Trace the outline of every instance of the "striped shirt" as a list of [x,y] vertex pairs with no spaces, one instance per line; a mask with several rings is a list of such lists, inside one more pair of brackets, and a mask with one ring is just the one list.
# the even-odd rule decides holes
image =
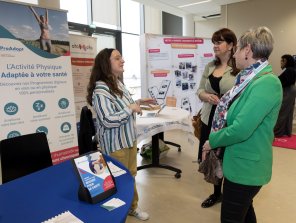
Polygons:
[[125,148],[132,147],[133,143],[136,139],[135,115],[133,115],[132,111],[128,106],[133,103],[135,103],[130,94],[123,84],[120,81],[118,84],[119,88],[123,91],[123,97],[111,95],[110,90],[106,83],[101,81],[98,81],[94,90],[92,101],[93,101],[93,107],[96,113],[96,126],[97,134],[96,136],[98,140],[99,146],[107,155],[117,150]]

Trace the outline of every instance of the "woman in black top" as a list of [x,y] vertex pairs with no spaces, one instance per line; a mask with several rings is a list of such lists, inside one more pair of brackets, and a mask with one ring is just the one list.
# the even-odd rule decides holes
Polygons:
[[290,136],[291,136],[292,132],[293,118],[294,107],[295,105],[296,89],[295,85],[296,79],[296,75],[295,62],[293,56],[286,54],[281,57],[281,64],[282,72],[279,76],[283,89],[283,99],[277,122],[274,128],[274,131],[275,137]]
[[[219,102],[220,97],[233,87],[235,82],[235,78],[239,70],[236,68],[235,61],[233,57],[234,52],[236,47],[237,41],[235,34],[230,30],[226,28],[222,28],[214,33],[212,37],[213,48],[215,55],[215,60],[207,64],[203,73],[198,90],[197,91],[197,95],[202,102],[203,102],[203,106],[201,112],[201,119],[202,123],[200,140],[198,156],[198,162],[200,162],[202,158],[202,147],[209,136],[211,129],[213,117],[215,112],[216,106]],[[221,190],[222,180],[218,185],[214,185],[214,193],[207,198],[201,205],[204,208],[208,208],[221,201]]]

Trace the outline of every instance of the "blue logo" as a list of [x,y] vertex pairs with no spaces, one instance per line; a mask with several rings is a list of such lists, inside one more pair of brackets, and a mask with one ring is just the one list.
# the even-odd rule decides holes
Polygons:
[[12,131],[8,133],[7,138],[12,138],[16,137],[21,136],[20,132],[16,131]]
[[16,104],[12,102],[8,103],[4,106],[4,112],[8,115],[14,115],[18,112],[18,108],[17,104]]
[[36,112],[40,112],[44,111],[45,107],[46,107],[44,102],[42,100],[38,100],[33,103],[33,108]]
[[61,126],[61,130],[63,133],[67,133],[70,132],[71,128],[71,124],[68,122],[64,122]]
[[58,103],[59,107],[62,109],[66,109],[69,105],[69,100],[65,98],[61,98]]
[[45,126],[41,126],[36,129],[36,133],[43,132],[47,135],[48,134],[48,130]]

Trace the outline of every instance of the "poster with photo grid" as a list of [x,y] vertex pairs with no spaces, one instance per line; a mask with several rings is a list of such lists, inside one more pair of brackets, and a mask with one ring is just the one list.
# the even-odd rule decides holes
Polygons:
[[212,44],[211,39],[194,37],[162,36],[162,35],[146,34],[141,37],[141,48],[142,53],[141,57],[142,81],[142,97],[151,97],[156,99],[159,104],[165,103],[166,97],[169,96],[177,97],[176,106],[189,111],[193,116],[201,108],[202,103],[196,95],[196,93],[202,74],[207,63],[208,63],[214,59],[213,45]]

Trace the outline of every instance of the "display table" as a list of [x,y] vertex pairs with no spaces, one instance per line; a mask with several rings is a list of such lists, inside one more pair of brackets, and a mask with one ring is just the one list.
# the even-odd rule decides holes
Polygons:
[[143,111],[143,117],[137,116],[136,126],[137,128],[137,139],[138,143],[144,139],[148,137],[152,137],[152,160],[151,164],[144,165],[138,167],[138,170],[154,167],[163,168],[176,172],[175,177],[178,178],[181,176],[181,170],[172,166],[159,163],[159,139],[163,139],[163,132],[170,130],[176,129],[180,129],[187,132],[192,133],[193,129],[191,122],[190,113],[187,111],[180,108],[174,107],[165,107],[160,113],[158,117],[145,117],[145,113],[152,111]]
[[[78,199],[78,190],[79,182],[72,165],[71,161],[66,161],[62,163],[42,170],[6,183],[0,186],[0,222],[20,222],[24,223],[41,222],[53,217],[63,212],[68,210],[83,222],[88,223],[103,222],[124,223],[133,198],[134,186],[134,179],[126,168],[120,163],[110,157],[106,157],[106,161],[111,161],[117,166],[127,171],[127,173],[115,178],[117,189],[117,193],[102,202],[95,204],[86,203]],[[118,198],[124,201],[126,204],[114,210],[109,211],[99,206],[111,198]]]

